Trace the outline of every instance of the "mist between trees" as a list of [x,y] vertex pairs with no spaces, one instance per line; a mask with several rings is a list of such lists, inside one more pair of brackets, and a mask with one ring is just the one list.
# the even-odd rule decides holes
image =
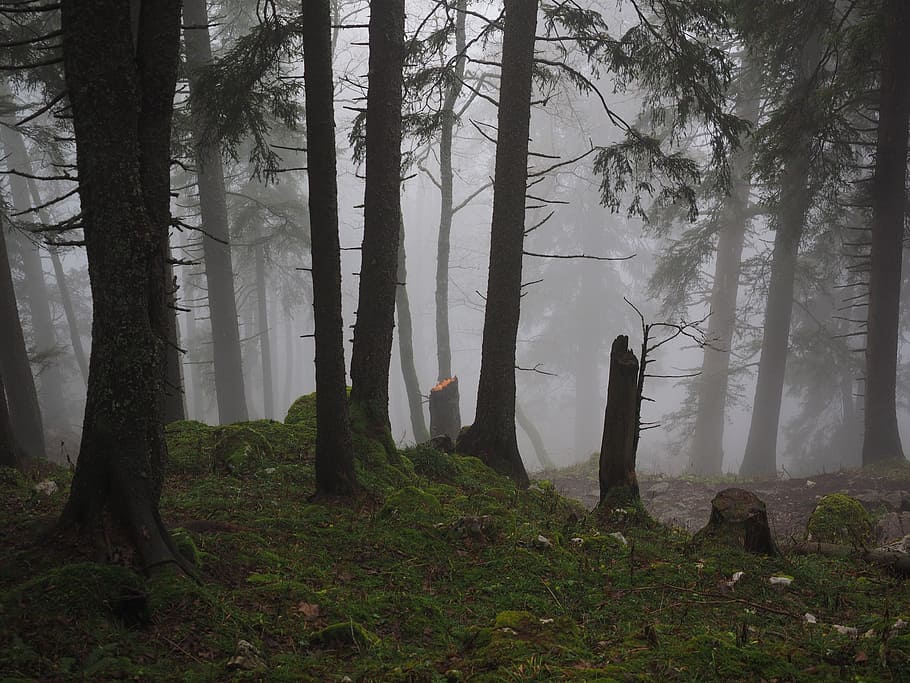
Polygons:
[[[900,439],[907,426],[905,224],[910,10],[901,0],[777,2],[580,2],[356,1],[291,2],[97,2],[89,12],[66,0],[59,6],[0,2],[3,212],[0,296],[3,463],[41,457],[79,463],[67,517],[80,524],[99,511],[86,492],[100,480],[111,504],[136,523],[160,527],[156,507],[166,458],[162,425],[183,418],[221,425],[259,417],[282,420],[296,397],[318,390],[317,480],[323,494],[357,490],[350,421],[365,425],[394,460],[397,446],[447,434],[457,446],[526,485],[528,471],[586,461],[601,443],[611,343],[626,333],[638,349],[643,321],[699,331],[660,345],[649,358],[637,467],[645,471],[760,476],[814,472],[904,458]],[[150,562],[166,560],[170,543],[165,532],[142,550]]]

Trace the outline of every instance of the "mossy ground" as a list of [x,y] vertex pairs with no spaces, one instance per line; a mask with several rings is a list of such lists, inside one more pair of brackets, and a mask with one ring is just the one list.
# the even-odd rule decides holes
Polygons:
[[[594,518],[543,481],[522,492],[472,458],[447,455],[425,448],[404,451],[399,465],[389,465],[377,443],[359,439],[360,471],[371,493],[349,504],[313,502],[312,433],[303,423],[259,422],[225,429],[183,422],[168,429],[174,463],[162,499],[162,514],[196,560],[203,583],[168,574],[146,579],[127,569],[73,560],[73,550],[36,546],[40,529],[60,513],[69,474],[53,473],[63,490],[50,496],[34,492],[30,479],[0,472],[0,679],[53,680],[173,680],[416,681],[483,680],[526,681],[909,680],[910,628],[892,629],[899,617],[910,622],[910,588],[860,561],[813,557],[758,558],[727,549],[693,548],[687,535],[650,523],[638,509]],[[245,453],[234,469],[218,464],[219,443],[224,452]],[[770,585],[771,575],[791,576],[789,587]],[[834,624],[856,628],[858,636],[839,634]],[[746,573],[730,587],[736,571]]]

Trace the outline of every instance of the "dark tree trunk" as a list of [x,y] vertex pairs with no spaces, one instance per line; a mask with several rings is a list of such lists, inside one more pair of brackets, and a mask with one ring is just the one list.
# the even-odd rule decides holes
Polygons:
[[[215,381],[219,420],[223,424],[248,420],[243,373],[232,260],[222,161],[219,149],[213,145],[199,145],[196,150],[197,182],[203,230],[203,246],[212,335]],[[184,34],[187,66],[191,92],[195,81],[194,73],[212,62],[212,55],[205,0],[185,0],[183,12],[185,25]],[[197,129],[193,135],[197,141],[202,137]]]
[[782,174],[769,288],[764,321],[761,353],[750,430],[739,474],[746,477],[775,477],[777,472],[776,463],[777,439],[788,349],[797,256],[807,213],[810,203],[809,184],[811,131],[805,128],[810,125],[807,113],[811,84],[820,55],[820,42],[817,35],[813,35],[802,49],[796,83],[790,96],[789,106],[792,120],[790,133],[794,141]]
[[308,161],[308,172],[314,308],[317,433],[315,468],[318,494],[351,494],[358,488],[354,467],[354,456],[346,390],[342,308],[340,248],[338,229],[337,190],[335,143],[330,0],[304,0],[302,4]]
[[[734,156],[731,166],[733,185],[729,196],[725,197],[716,252],[715,270],[711,295],[707,337],[710,343],[704,347],[701,374],[698,380],[697,409],[693,440],[690,453],[690,462],[693,473],[703,477],[720,475],[722,471],[726,400],[728,393],[730,357],[736,324],[736,308],[743,249],[749,220],[747,214],[750,190],[749,171],[753,154],[750,143],[746,142]],[[741,78],[737,106],[737,115],[752,122],[757,121],[759,98],[753,87],[751,69],[748,65]]]
[[186,338],[185,343],[188,355],[190,380],[189,385],[192,397],[192,411],[190,415],[191,419],[205,422],[206,410],[204,400],[203,357],[199,350],[199,334],[197,328],[196,317],[197,297],[199,293],[197,283],[198,273],[187,271],[184,276],[184,300],[188,309],[186,313]]
[[177,319],[177,298],[178,286],[170,260],[170,249],[166,247],[166,262],[165,266],[166,286],[166,308],[164,321],[167,341],[165,367],[165,380],[164,389],[165,393],[164,420],[165,424],[186,419],[186,410],[182,368],[181,348],[179,334],[179,327]]
[[3,384],[2,374],[0,377],[0,467],[6,467],[15,468],[20,467],[24,459],[24,454],[19,446],[13,431],[9,413],[6,395]]
[[180,2],[176,0],[141,3],[134,40],[129,3],[101,0],[88,5],[74,0],[61,2],[63,57],[77,149],[80,199],[94,307],[90,371],[80,453],[69,498],[61,519],[61,527],[87,532],[100,541],[102,528],[109,524],[108,532],[125,532],[146,568],[182,561],[159,517],[158,504],[163,483],[166,448],[163,426],[167,301],[166,261],[169,220],[170,131],[179,49]]
[[516,387],[515,376],[516,343],[520,312],[522,260],[524,234],[531,85],[538,3],[525,0],[506,0],[494,189],[490,258],[480,374],[475,421],[458,440],[458,450],[479,457],[494,469],[509,476],[521,486],[528,486],[529,480],[520,456],[516,437],[515,414]]
[[[38,378],[38,394],[44,420],[44,426],[59,430],[65,415],[62,376],[57,356],[57,341],[39,247],[35,241],[17,232],[17,244],[24,272],[24,298],[31,315],[35,357],[40,358],[45,365]],[[0,138],[7,156],[6,161],[7,169],[24,174],[31,174],[31,165],[22,136],[15,128],[5,125],[0,128]],[[10,173],[8,177],[11,193],[13,211],[23,214],[32,208],[27,180],[25,176]]]
[[457,377],[452,377],[441,381],[431,388],[429,395],[430,433],[431,438],[446,435],[455,443],[461,430],[460,405],[460,397]]
[[778,551],[771,534],[765,503],[753,493],[744,489],[730,488],[719,492],[712,501],[711,515],[708,524],[692,538],[695,543],[711,542],[730,546],[756,554],[777,555]]
[[366,178],[363,239],[357,316],[354,331],[351,367],[351,401],[358,404],[364,412],[371,430],[377,434],[387,433],[390,428],[389,409],[389,375],[394,323],[400,217],[401,116],[404,45],[404,0],[373,0],[370,4],[369,40],[370,44],[366,132]]
[[420,392],[418,375],[416,370],[413,345],[413,328],[407,286],[407,272],[404,233],[404,223],[403,218],[400,225],[398,256],[398,268],[397,272],[398,286],[396,293],[396,306],[398,317],[398,333],[400,362],[409,406],[410,418],[415,441],[421,444],[430,438],[423,409],[423,398]]
[[294,382],[295,366],[296,348],[294,336],[294,322],[289,312],[285,320],[285,335],[284,346],[285,350],[284,359],[284,373],[285,379],[282,393],[283,403],[283,408],[286,412],[294,399],[292,394]]
[[438,369],[437,381],[442,381],[453,376],[452,372],[448,290],[449,280],[450,238],[454,212],[453,205],[453,194],[454,178],[452,158],[453,138],[455,126],[455,105],[462,90],[466,59],[465,51],[466,39],[465,21],[466,17],[466,0],[456,0],[455,11],[455,28],[456,50],[455,77],[446,93],[441,112],[442,119],[439,154],[441,202],[437,252],[436,289],[436,326]]
[[4,340],[0,347],[0,374],[4,379],[7,390],[9,413],[16,438],[28,457],[44,458],[46,454],[42,417],[19,316],[6,247],[6,238],[8,233],[6,216],[0,216],[0,326],[4,331]]
[[263,416],[268,419],[274,419],[274,397],[271,352],[271,340],[269,328],[268,299],[266,287],[265,256],[262,236],[258,235],[257,244],[255,248],[255,266],[257,297],[257,321],[262,377],[263,405]]
[[611,350],[609,380],[599,464],[600,504],[623,505],[640,498],[636,472],[636,451],[639,422],[639,363],[633,351],[629,349],[627,336],[621,335],[614,340]]
[[904,459],[897,421],[895,396],[899,334],[900,295],[906,199],[906,178],[910,89],[906,80],[910,69],[910,7],[905,0],[888,0],[884,5],[887,31],[883,45],[878,131],[874,177],[872,185],[872,221],[868,324],[867,328],[863,464],[867,465],[892,459]]

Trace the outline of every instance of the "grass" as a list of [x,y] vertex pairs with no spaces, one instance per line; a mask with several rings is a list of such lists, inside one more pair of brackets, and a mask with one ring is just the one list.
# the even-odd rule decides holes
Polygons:
[[[50,496],[33,491],[35,480],[4,470],[0,477],[0,680],[120,680],[459,681],[910,680],[910,627],[894,628],[898,620],[910,621],[910,588],[860,561],[814,557],[759,558],[728,549],[694,548],[686,534],[656,525],[636,508],[595,518],[543,480],[522,492],[475,460],[422,447],[403,451],[400,464],[388,464],[382,444],[359,437],[360,472],[370,492],[354,502],[313,503],[312,430],[299,413],[292,424],[262,421],[228,428],[181,422],[169,428],[172,463],[161,510],[187,554],[195,557],[203,584],[170,573],[146,579],[126,567],[92,564],[66,550],[35,545],[39,532],[61,511],[70,477],[64,469],[50,472],[62,490]],[[788,587],[770,585],[772,574],[793,577]],[[834,625],[856,629],[842,635]]]

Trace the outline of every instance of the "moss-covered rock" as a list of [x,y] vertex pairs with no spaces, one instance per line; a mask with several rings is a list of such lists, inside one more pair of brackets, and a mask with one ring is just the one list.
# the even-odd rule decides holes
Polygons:
[[379,638],[354,620],[330,625],[312,634],[309,638],[310,644],[315,646],[340,649],[346,648],[367,649],[377,646],[381,642]]
[[807,524],[807,531],[811,540],[826,543],[853,545],[860,547],[866,546],[873,541],[873,527],[872,518],[859,501],[845,494],[833,492],[820,499]]
[[434,495],[414,486],[407,486],[388,496],[380,512],[380,516],[393,516],[404,519],[425,519],[429,520],[438,518],[442,512],[442,507],[439,501]]

